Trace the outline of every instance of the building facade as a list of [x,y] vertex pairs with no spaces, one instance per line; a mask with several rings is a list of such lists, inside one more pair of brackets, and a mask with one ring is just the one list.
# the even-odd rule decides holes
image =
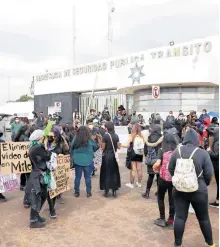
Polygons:
[[[209,111],[219,111],[219,37],[214,36],[167,47],[157,48],[121,57],[117,57],[101,61],[91,64],[77,66],[71,69],[67,69],[62,71],[51,72],[35,76],[35,111],[42,111],[46,114],[53,109],[54,103],[58,101],[62,103],[61,113],[66,121],[72,119],[72,113],[76,108],[80,109],[81,114],[85,116],[88,108],[94,108],[98,111],[102,111],[104,106],[108,106],[112,115],[114,115],[118,105],[122,104],[130,111],[133,109],[143,114],[147,119],[151,113],[159,112],[164,118],[171,109],[177,114],[180,110],[186,113],[193,109],[200,113],[204,107]],[[156,100],[152,95],[152,86],[160,87],[160,95]]]

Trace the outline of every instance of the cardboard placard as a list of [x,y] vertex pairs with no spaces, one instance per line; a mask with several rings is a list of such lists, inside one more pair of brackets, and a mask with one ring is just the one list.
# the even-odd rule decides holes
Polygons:
[[56,169],[53,173],[54,178],[56,182],[56,189],[49,192],[50,196],[51,199],[66,191],[68,191],[70,188],[68,184],[70,176],[70,155],[66,155],[62,156],[58,156],[57,161],[57,165]]
[[29,146],[29,142],[6,142],[0,144],[0,149],[1,147],[0,154],[1,154],[0,158],[1,166],[0,165],[2,175],[18,174],[25,173],[30,173],[32,169],[32,166],[30,160],[28,156]]
[[12,191],[19,188],[20,187],[20,183],[17,175],[16,174],[12,174],[5,176],[1,176],[1,173],[0,175],[0,193],[4,193],[7,192]]

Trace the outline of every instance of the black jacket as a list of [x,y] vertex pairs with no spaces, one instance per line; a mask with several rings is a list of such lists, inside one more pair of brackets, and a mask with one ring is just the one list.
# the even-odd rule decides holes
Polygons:
[[[213,174],[213,168],[211,160],[209,155],[207,151],[204,150],[199,148],[195,153],[193,157],[193,159],[197,174],[198,176],[203,170],[202,174],[198,180],[199,184],[199,188],[198,191],[207,191],[207,185],[209,185],[211,181]],[[181,149],[181,157],[184,159],[188,159],[196,147],[199,147],[199,141],[198,136],[195,130],[191,129],[185,133]],[[169,167],[169,171],[172,177],[174,174],[177,159],[180,158],[179,152],[177,148],[173,154],[170,160]]]
[[211,156],[211,161],[212,161],[214,169],[217,170],[219,169],[219,128],[214,128],[214,133],[213,131],[214,138],[214,142],[212,148],[211,152],[210,150],[209,152],[210,158]]
[[51,153],[51,152],[45,150],[44,146],[36,145],[32,147],[31,147],[29,152],[29,156],[31,161],[32,167],[32,172],[31,172],[26,191],[29,193],[30,193],[31,189],[34,188],[37,194],[41,192],[41,188],[40,184],[41,174],[42,171],[47,171],[47,166],[46,162],[50,161]]

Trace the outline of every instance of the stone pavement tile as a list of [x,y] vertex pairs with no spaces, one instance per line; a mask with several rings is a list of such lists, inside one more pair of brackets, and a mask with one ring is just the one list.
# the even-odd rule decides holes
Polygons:
[[[29,209],[24,209],[22,205],[23,193],[19,191],[13,192],[7,194],[8,202],[0,205],[0,233],[1,247],[11,246],[12,247],[50,247],[55,246],[64,247],[68,246],[75,247],[114,247],[147,247],[145,246],[169,247],[173,245],[173,231],[155,226],[154,221],[159,215],[156,198],[154,194],[156,190],[156,184],[154,183],[151,194],[151,199],[147,200],[142,198],[141,195],[145,188],[147,178],[145,166],[145,171],[142,188],[129,189],[125,185],[129,178],[129,171],[122,166],[121,169],[122,186],[117,199],[111,198],[105,199],[99,189],[99,176],[92,177],[93,189],[93,196],[89,199],[86,198],[84,178],[81,182],[81,194],[80,198],[73,197],[73,178],[70,182],[71,190],[63,194],[65,205],[56,204],[56,209],[58,217],[55,221],[49,218],[49,212],[47,202],[41,215],[47,218],[47,225],[45,229],[28,229]],[[204,241],[197,221],[195,215],[190,214],[186,226],[186,230],[184,234],[184,246],[189,247],[204,246]],[[219,228],[218,224],[219,218],[217,209],[210,208],[210,216],[215,240],[218,244],[219,232]],[[210,199],[214,199],[215,193],[215,183],[210,186]],[[166,199],[166,212],[168,212],[167,197]]]

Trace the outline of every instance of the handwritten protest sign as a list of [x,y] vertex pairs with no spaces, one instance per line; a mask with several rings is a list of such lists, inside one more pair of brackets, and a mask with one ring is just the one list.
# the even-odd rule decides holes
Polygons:
[[20,186],[19,180],[17,175],[15,174],[13,174],[5,176],[1,176],[1,173],[0,176],[0,193],[3,193],[11,191],[19,188]]
[[1,149],[0,153],[1,153],[0,159],[1,165],[1,174],[3,175],[16,174],[26,173],[30,173],[32,169],[32,166],[30,160],[28,156],[29,144],[29,142],[8,142],[0,144]]
[[51,199],[64,192],[69,190],[70,189],[68,184],[70,175],[70,155],[67,155],[63,156],[58,156],[57,161],[57,165],[56,169],[53,173],[54,178],[56,182],[56,189],[49,192],[50,196]]

